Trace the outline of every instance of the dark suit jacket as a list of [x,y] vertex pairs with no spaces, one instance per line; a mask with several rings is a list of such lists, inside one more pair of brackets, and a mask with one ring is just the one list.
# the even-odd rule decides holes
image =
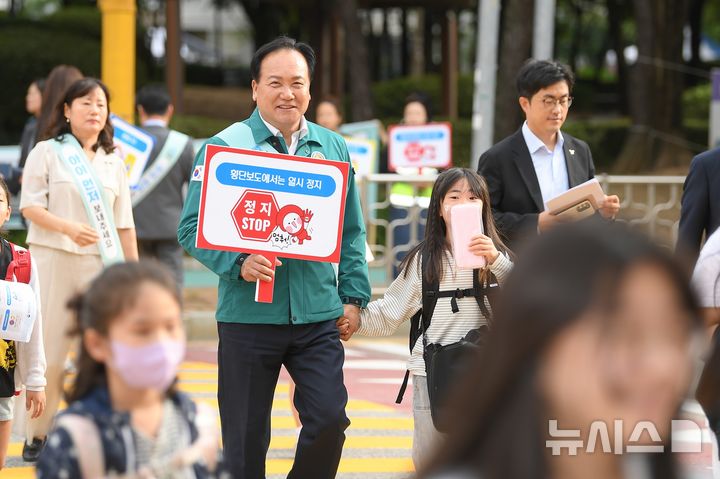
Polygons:
[[681,211],[678,235],[678,250],[690,255],[694,260],[698,256],[704,231],[708,237],[720,226],[720,147],[700,154],[693,158],[685,184],[681,204]]
[[[538,214],[545,209],[540,187],[529,150],[525,142],[521,128],[518,131],[496,144],[481,156],[479,162],[478,173],[484,176],[488,184],[492,210],[498,228],[511,249],[516,249],[521,241],[537,235]],[[587,144],[563,132],[564,142],[563,147],[569,180],[569,184],[571,188],[595,177],[595,172],[591,153]]]
[[[183,186],[189,181],[193,167],[194,155],[192,141],[189,141],[177,162],[164,178],[133,210],[137,237],[141,240],[153,240],[176,239],[178,223],[183,205]],[[159,126],[149,126],[142,129],[155,137],[156,141],[145,169],[149,168],[153,164],[165,143],[169,133],[169,129]]]

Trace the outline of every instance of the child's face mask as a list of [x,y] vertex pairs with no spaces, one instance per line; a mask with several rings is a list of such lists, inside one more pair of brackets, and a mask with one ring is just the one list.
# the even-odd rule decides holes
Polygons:
[[149,388],[164,392],[172,384],[185,352],[185,342],[168,339],[141,346],[130,346],[121,341],[111,340],[111,346],[113,358],[108,365],[113,368],[128,386],[139,389],[145,389]]

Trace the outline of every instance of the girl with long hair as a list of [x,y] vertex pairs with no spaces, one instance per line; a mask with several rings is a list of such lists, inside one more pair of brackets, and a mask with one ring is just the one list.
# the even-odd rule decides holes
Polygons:
[[[483,178],[471,170],[463,168],[451,168],[437,176],[430,199],[424,239],[411,249],[401,264],[401,272],[389,287],[383,298],[373,301],[361,313],[358,334],[369,336],[384,336],[392,334],[400,325],[413,317],[422,307],[422,262],[426,263],[425,278],[428,284],[438,282],[440,291],[473,289],[475,270],[456,268],[453,255],[449,212],[453,206],[468,203],[482,204],[482,223],[485,234],[477,234],[468,247],[476,255],[485,257],[488,267],[476,273],[484,277],[491,271],[501,285],[512,266],[509,251],[499,236],[492,215],[487,187]],[[472,295],[459,298],[440,297],[437,301],[425,339],[427,343],[451,344],[460,340],[470,331],[488,324],[489,318],[484,316],[476,299]],[[414,421],[413,460],[417,468],[426,459],[441,436],[434,426],[431,415],[423,354],[423,338],[419,337],[412,349],[407,368],[413,376],[413,413]],[[342,339],[347,339],[358,325],[351,324],[347,333],[341,328]],[[453,298],[457,307],[453,308]]]

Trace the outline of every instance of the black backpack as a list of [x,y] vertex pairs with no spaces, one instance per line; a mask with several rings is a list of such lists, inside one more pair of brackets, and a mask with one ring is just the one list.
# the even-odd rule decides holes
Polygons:
[[[428,392],[434,426],[440,431],[444,430],[441,407],[443,400],[455,381],[467,367],[467,362],[483,344],[489,331],[488,326],[484,325],[472,330],[458,342],[447,345],[427,344],[425,333],[429,328],[438,298],[450,297],[453,314],[459,312],[457,299],[471,296],[475,298],[483,315],[490,320],[491,314],[484,301],[485,296],[494,310],[495,296],[499,289],[496,278],[490,273],[485,284],[481,284],[477,268],[473,273],[473,288],[439,291],[439,282],[428,282],[425,274],[427,267],[426,255],[421,260],[422,294],[422,308],[412,317],[409,338],[409,348],[411,353],[421,335],[423,339],[423,356],[426,368]],[[401,403],[409,380],[409,370],[407,370],[395,403]]]

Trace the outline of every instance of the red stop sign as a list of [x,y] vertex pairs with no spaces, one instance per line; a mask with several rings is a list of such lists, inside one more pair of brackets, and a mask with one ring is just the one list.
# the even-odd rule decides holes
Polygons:
[[278,206],[275,198],[272,193],[252,190],[246,190],[231,211],[232,216],[240,237],[244,239],[265,242],[269,240],[272,233],[276,226],[276,217],[278,210]]

